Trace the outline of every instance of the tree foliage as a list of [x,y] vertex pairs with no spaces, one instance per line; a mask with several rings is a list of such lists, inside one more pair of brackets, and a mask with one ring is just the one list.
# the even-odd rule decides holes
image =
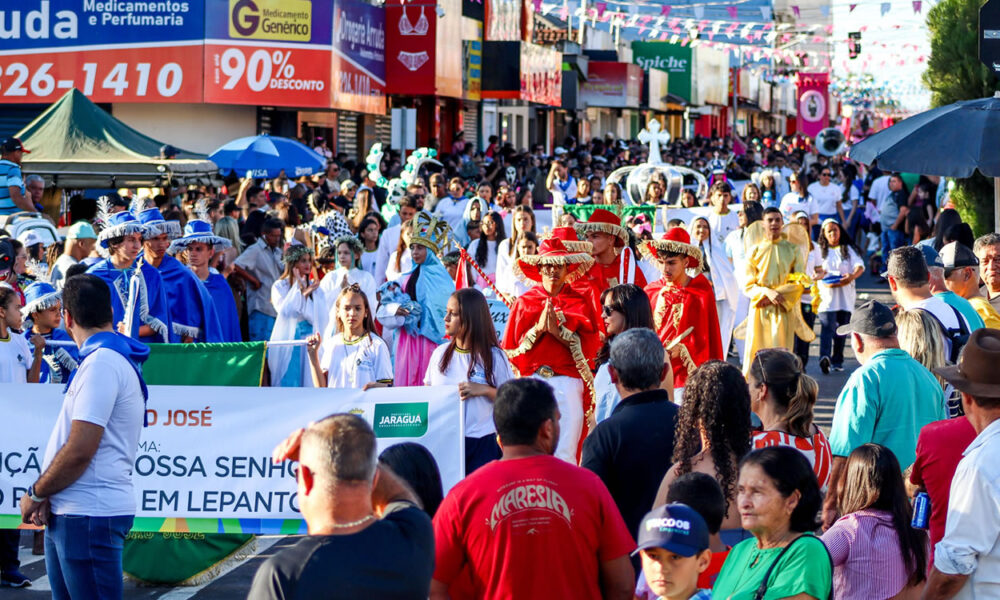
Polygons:
[[[979,61],[978,36],[979,11],[984,0],[943,0],[929,11],[927,21],[931,36],[931,52],[923,79],[925,86],[932,92],[931,107],[943,106],[959,101],[991,96],[998,89],[996,77]],[[970,224],[978,236],[993,229],[993,189],[989,181],[977,172],[972,178],[956,180],[956,188],[951,197],[966,222]]]

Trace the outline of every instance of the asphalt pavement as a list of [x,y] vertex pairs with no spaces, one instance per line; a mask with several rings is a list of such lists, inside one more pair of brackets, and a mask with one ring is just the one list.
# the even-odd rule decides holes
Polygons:
[[[193,587],[170,587],[166,586],[150,587],[126,583],[124,598],[128,600],[148,599],[169,600],[231,600],[246,598],[255,573],[261,562],[283,548],[295,543],[295,536],[260,536],[257,541],[257,551],[253,556],[231,567],[220,576],[207,584]],[[824,375],[819,368],[818,339],[810,345],[810,359],[805,370],[819,382],[819,398],[815,411],[816,422],[828,434],[837,397],[850,375],[859,366],[849,346],[845,351],[845,370]],[[32,600],[52,597],[46,575],[43,557],[31,555],[31,533],[25,532],[22,536],[22,572],[33,580],[33,586],[17,590],[4,589],[2,595],[5,600]],[[858,282],[858,304],[873,298],[891,304],[891,297],[887,285],[878,283],[867,273]],[[819,326],[817,322],[816,329],[818,336]]]

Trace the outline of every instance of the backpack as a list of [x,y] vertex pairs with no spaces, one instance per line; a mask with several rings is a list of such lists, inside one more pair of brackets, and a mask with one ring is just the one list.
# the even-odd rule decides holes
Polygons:
[[925,312],[937,322],[945,338],[951,342],[951,352],[948,358],[949,363],[953,365],[957,363],[962,349],[966,345],[971,334],[971,332],[964,318],[958,310],[958,309],[948,304],[954,313],[959,324],[959,328],[947,328],[939,318],[929,311],[920,308],[916,309]]

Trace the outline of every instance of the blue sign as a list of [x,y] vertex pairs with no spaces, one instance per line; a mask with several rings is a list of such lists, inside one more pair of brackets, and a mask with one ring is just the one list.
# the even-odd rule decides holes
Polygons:
[[205,10],[204,0],[161,0],[145,2],[126,0],[20,0],[3,2],[0,11],[0,50],[37,49],[95,45],[147,45],[151,42],[201,40],[204,36]]

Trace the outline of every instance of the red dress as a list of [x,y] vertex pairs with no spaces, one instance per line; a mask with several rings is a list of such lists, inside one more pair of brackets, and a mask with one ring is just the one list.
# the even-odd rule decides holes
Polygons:
[[724,359],[714,291],[706,277],[700,274],[690,280],[686,286],[678,287],[662,278],[646,286],[645,290],[649,298],[658,335],[665,345],[691,327],[695,328],[680,344],[687,350],[679,356],[671,359],[675,389],[684,387],[690,371],[711,359]]

